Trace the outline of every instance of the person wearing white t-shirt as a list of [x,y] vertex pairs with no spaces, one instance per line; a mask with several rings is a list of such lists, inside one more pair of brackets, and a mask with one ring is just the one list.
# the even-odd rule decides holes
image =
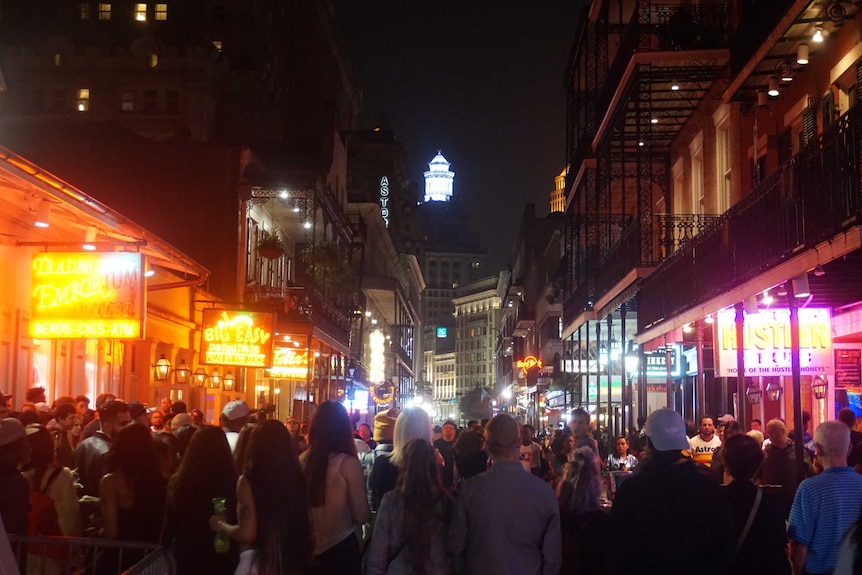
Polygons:
[[541,475],[541,448],[537,443],[533,441],[533,427],[529,425],[524,425],[520,427],[521,444],[519,448],[519,459],[526,472],[539,476]]
[[707,415],[700,418],[699,430],[699,434],[689,440],[692,459],[698,464],[711,468],[713,454],[721,445],[721,441],[715,434],[715,428],[713,419]]

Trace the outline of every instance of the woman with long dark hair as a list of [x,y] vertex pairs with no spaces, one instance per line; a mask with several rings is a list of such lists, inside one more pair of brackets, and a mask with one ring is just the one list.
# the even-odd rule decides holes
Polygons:
[[374,532],[368,553],[366,575],[404,574],[431,575],[448,575],[453,571],[445,547],[446,531],[451,520],[453,501],[443,487],[440,475],[440,467],[435,448],[423,439],[414,439],[402,448],[397,487],[384,496],[376,518]]
[[349,417],[343,405],[335,402],[328,401],[322,403],[313,414],[308,435],[308,450],[302,454],[301,460],[307,484],[313,519],[314,551],[318,572],[322,574],[359,575],[361,571],[361,557],[356,529],[370,520],[371,516],[366,495],[366,487],[361,465],[358,458]]
[[163,543],[172,549],[175,558],[178,575],[195,574],[230,574],[234,572],[238,559],[238,546],[233,544],[226,553],[216,553],[214,546],[214,535],[208,528],[209,517],[214,513],[213,498],[225,498],[225,519],[232,523],[235,521],[237,475],[225,433],[219,427],[205,426],[196,431],[192,436],[178,469],[168,482],[166,519]]
[[[158,543],[164,518],[166,490],[166,482],[163,476],[161,464],[150,429],[139,424],[131,424],[124,427],[116,434],[107,457],[107,468],[109,472],[101,479],[100,502],[103,519],[103,537],[117,540]],[[128,552],[123,554],[122,567],[127,568],[141,558],[142,553]],[[104,565],[116,569],[116,561],[106,557]]]
[[266,420],[252,429],[244,472],[237,481],[236,490],[238,524],[234,525],[215,515],[210,518],[210,528],[224,534],[240,544],[240,559],[235,571],[236,575],[301,575],[309,573],[311,541],[311,529],[308,500],[302,474],[298,462],[295,444],[284,426],[276,420]]

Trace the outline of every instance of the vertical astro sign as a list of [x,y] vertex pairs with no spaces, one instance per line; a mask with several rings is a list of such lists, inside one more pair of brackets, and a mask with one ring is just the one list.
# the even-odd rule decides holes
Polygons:
[[82,252],[56,252],[34,254],[31,265],[31,307],[28,333],[31,338],[52,339],[142,339],[145,313],[145,292],[143,278],[143,256],[139,253],[124,252],[106,253]]
[[273,314],[269,313],[234,310],[204,309],[203,314],[201,345],[201,363],[209,365],[219,365],[266,368],[272,366],[273,344],[272,336],[273,326]]
[[[745,375],[753,377],[791,375],[791,352],[790,311],[786,308],[775,308],[752,314],[745,314],[743,339],[744,351]],[[834,371],[834,361],[830,310],[825,308],[804,308],[798,310],[801,374],[806,375],[832,375]],[[737,342],[734,310],[723,310],[717,313],[717,337],[715,342],[716,376],[721,377],[736,377],[738,370],[736,355]]]
[[387,176],[382,176],[379,183],[379,200],[381,207],[381,215],[387,229],[390,223],[389,217],[390,213],[389,211],[390,189],[389,181]]

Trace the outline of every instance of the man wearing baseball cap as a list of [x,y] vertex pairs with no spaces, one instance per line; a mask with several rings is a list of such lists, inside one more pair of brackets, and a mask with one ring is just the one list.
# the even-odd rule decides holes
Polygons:
[[[613,502],[610,531],[627,544],[618,548],[615,557],[618,574],[661,573],[667,575],[712,574],[719,575],[727,571],[734,549],[730,513],[718,483],[709,476],[701,473],[691,459],[682,454],[689,446],[682,417],[671,409],[659,409],[649,414],[645,426],[649,456],[638,466],[638,472],[620,486]],[[692,517],[699,523],[693,528]]]
[[221,426],[225,432],[230,448],[233,453],[237,445],[239,434],[243,427],[249,420],[251,412],[250,408],[244,400],[234,400],[224,405],[220,417],[220,422]]
[[29,507],[29,487],[27,482],[18,470],[19,466],[25,465],[30,459],[30,446],[26,439],[25,428],[21,422],[13,417],[0,420],[0,516],[8,533],[27,535]]

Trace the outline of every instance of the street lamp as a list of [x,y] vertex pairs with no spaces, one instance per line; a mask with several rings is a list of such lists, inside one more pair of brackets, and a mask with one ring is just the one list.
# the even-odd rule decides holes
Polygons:
[[780,399],[782,391],[782,386],[778,381],[773,379],[767,384],[766,389],[767,396],[770,401],[777,401]]
[[219,389],[221,382],[221,376],[219,372],[218,368],[214,368],[212,372],[209,377],[209,387],[213,389]]
[[195,386],[199,387],[203,387],[206,382],[208,376],[206,372],[202,367],[198,367],[194,372],[192,376]]
[[820,400],[825,398],[827,393],[828,383],[827,379],[821,375],[816,375],[813,380],[811,386],[813,393],[816,399]]
[[750,404],[755,405],[760,403],[762,396],[762,391],[757,383],[752,383],[754,384],[749,385],[745,392],[745,394]]
[[512,392],[510,388],[509,389],[508,387],[503,390],[501,394],[504,399],[508,401],[509,400],[511,400],[512,396]]
[[165,354],[161,354],[161,358],[154,364],[154,379],[157,381],[163,381],[167,379],[171,369],[170,361],[166,359]]
[[175,377],[175,382],[178,384],[183,384],[187,383],[191,372],[190,366],[188,364],[185,360],[181,360],[181,361],[177,367],[174,371]]
[[224,391],[232,391],[235,383],[235,378],[233,374],[229,371],[224,377],[222,381]]

